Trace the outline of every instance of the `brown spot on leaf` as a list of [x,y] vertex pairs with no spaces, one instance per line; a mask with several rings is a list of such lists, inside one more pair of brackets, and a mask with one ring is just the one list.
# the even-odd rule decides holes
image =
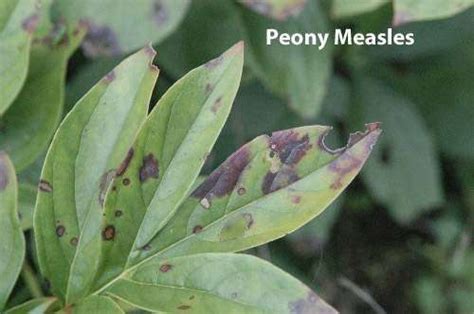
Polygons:
[[116,174],[115,170],[110,170],[108,171],[102,175],[99,186],[99,191],[100,189],[99,196],[99,202],[103,207],[106,194],[109,187]]
[[153,14],[153,18],[156,24],[160,26],[164,24],[168,19],[168,14],[166,6],[164,5],[162,0],[155,0],[153,4],[153,8],[152,10]]
[[114,214],[115,217],[121,217],[123,215],[123,211],[121,210],[116,210]]
[[70,244],[73,246],[77,246],[78,242],[78,238],[77,237],[73,237],[72,239],[71,237]]
[[44,192],[48,192],[48,193],[53,191],[53,188],[49,182],[45,180],[41,179],[38,186],[40,191]]
[[350,154],[345,153],[347,154],[343,154],[329,165],[329,169],[337,174],[337,178],[334,183],[332,183],[330,187],[335,190],[339,189],[343,186],[342,181],[346,175],[357,169],[362,165],[362,161],[355,157]]
[[196,296],[192,295],[189,297],[189,300],[193,300],[195,297]]
[[203,230],[203,226],[201,225],[196,225],[193,229],[193,233],[199,233]]
[[237,191],[238,195],[244,195],[246,193],[246,189],[244,187],[240,187]]
[[147,245],[144,245],[141,249],[145,251],[149,251],[151,249],[151,245],[149,244],[145,244]]
[[254,223],[254,220],[252,214],[248,213],[244,213],[243,216],[246,222],[246,225],[247,229],[250,229]]
[[177,307],[177,309],[182,310],[187,310],[191,308],[191,306],[187,305],[181,305]]
[[64,226],[63,225],[59,225],[57,226],[55,231],[57,236],[60,237],[62,237],[65,233],[66,230]]
[[122,181],[123,185],[128,186],[131,182],[129,178],[124,178]]
[[212,91],[214,87],[209,83],[207,83],[206,86],[206,93],[208,93],[212,92]]
[[158,162],[152,153],[149,154],[143,158],[143,163],[141,167],[139,172],[139,176],[140,182],[143,182],[150,178],[155,178],[156,180],[159,176],[159,167]]
[[274,192],[291,184],[298,180],[299,178],[292,167],[285,166],[277,172],[274,173],[270,171],[268,171],[264,178],[262,182],[262,193],[267,194]]
[[134,149],[132,148],[130,148],[125,158],[122,162],[117,169],[116,174],[117,176],[121,176],[124,174],[128,167],[133,157],[134,153]]
[[166,273],[167,272],[171,270],[172,269],[172,265],[170,264],[162,264],[160,267],[160,272]]
[[295,195],[294,194],[291,198],[292,203],[296,204],[300,203],[301,199],[301,196]]
[[277,153],[282,163],[290,165],[298,163],[312,146],[309,142],[309,138],[307,134],[301,137],[299,135],[296,131],[292,130],[285,130],[272,133],[270,140],[270,149]]
[[39,18],[38,14],[33,14],[26,18],[22,21],[22,27],[27,33],[31,34],[35,31],[37,26],[39,22]]
[[82,22],[87,24],[88,32],[82,44],[83,49],[85,54],[89,57],[108,56],[112,56],[119,55],[121,52],[116,34],[110,27],[103,25],[104,26],[98,25],[89,20]]
[[233,191],[242,172],[249,162],[249,153],[248,149],[245,145],[231,155],[225,162],[209,175],[209,176],[192,194],[192,196],[197,198],[211,200],[214,196],[219,197],[226,195]]
[[222,97],[218,97],[220,98],[217,98],[213,105],[212,104],[211,110],[213,113],[217,113],[217,111],[221,108],[222,104]]
[[109,225],[105,227],[102,233],[102,236],[103,240],[108,241],[114,240],[116,232],[115,227],[116,226],[110,225]]

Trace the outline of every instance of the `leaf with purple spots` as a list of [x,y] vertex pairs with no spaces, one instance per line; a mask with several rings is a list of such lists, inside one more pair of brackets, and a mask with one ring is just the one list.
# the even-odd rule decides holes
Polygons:
[[[153,312],[157,311],[171,313],[181,310],[187,310],[192,313],[294,313],[298,314],[309,313],[337,313],[335,309],[328,305],[305,285],[293,277],[269,263],[250,255],[238,254],[206,253],[174,258],[159,262],[155,261],[142,266],[118,280],[106,293],[142,308]],[[166,273],[160,270],[166,265]]]
[[1,243],[0,248],[0,311],[2,311],[15,284],[23,263],[25,252],[25,241],[18,214],[18,202],[17,198],[18,194],[18,189],[15,171],[12,163],[9,158],[4,152],[0,151],[0,239]]
[[[102,79],[79,101],[66,117],[59,128],[49,149],[43,168],[39,185],[39,194],[34,216],[34,227],[40,267],[43,276],[51,282],[53,293],[63,300],[71,301],[82,297],[87,289],[87,283],[93,281],[98,262],[102,235],[101,229],[102,207],[112,182],[133,141],[140,127],[145,120],[152,91],[158,75],[158,70],[152,63],[155,53],[150,47],[146,47],[128,58]],[[115,236],[120,231],[109,229],[105,235],[108,239]]]
[[138,252],[133,258],[133,263],[142,263],[147,260],[159,260],[164,258],[202,252],[231,252],[244,250],[281,237],[297,229],[322,212],[348,185],[358,173],[369,156],[381,132],[378,123],[368,124],[365,131],[352,134],[346,146],[337,150],[330,150],[324,143],[324,138],[331,128],[324,126],[310,126],[275,132],[270,136],[260,136],[244,146],[232,155],[203,182],[194,191],[181,207],[168,225],[149,242],[151,250]]
[[88,26],[88,33],[82,45],[85,54],[91,57],[122,55],[141,47],[150,42],[157,43],[162,41],[170,35],[178,26],[184,17],[190,3],[190,0],[136,0],[132,1],[114,0],[84,0],[78,1],[72,0],[55,1],[54,9],[66,19],[69,23],[74,24],[80,21]]
[[[112,182],[115,189],[107,198],[103,229],[110,225],[115,225],[117,231],[115,240],[103,244],[101,274],[97,280],[97,286],[107,282],[129,266],[132,261],[131,256],[142,251],[154,252],[154,248],[147,243],[166,225],[190,191],[228,116],[239,85],[243,64],[243,43],[238,43],[222,55],[188,73],[173,86],[168,91],[158,102],[140,131],[136,141],[121,164],[120,175]],[[118,208],[124,214],[117,217],[115,213]],[[128,178],[133,181],[128,186],[124,180]]]

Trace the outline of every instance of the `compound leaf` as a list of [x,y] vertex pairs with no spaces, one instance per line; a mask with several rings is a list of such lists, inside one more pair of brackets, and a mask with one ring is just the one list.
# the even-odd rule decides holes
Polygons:
[[63,299],[73,300],[83,295],[87,282],[93,279],[97,265],[100,246],[100,223],[102,215],[102,208],[109,185],[135,137],[146,116],[151,93],[159,71],[152,64],[155,52],[148,47],[127,58],[93,87],[76,105],[63,121],[54,138],[46,158],[39,187],[39,193],[34,216],[34,225],[40,268],[43,276],[50,281],[54,294]]
[[108,291],[109,294],[149,311],[177,312],[186,310],[195,313],[336,313],[335,309],[328,305],[307,287],[296,279],[269,263],[249,255],[237,254],[207,253],[169,259],[165,261],[148,263],[140,267],[115,283]]
[[103,253],[100,282],[107,281],[120,273],[124,267],[128,267],[130,252],[140,252],[171,218],[187,195],[221,130],[226,120],[239,85],[243,64],[243,44],[239,43],[219,57],[192,71],[172,86],[160,100],[148,118],[124,161],[120,174],[113,182],[114,192],[109,195],[106,202],[105,220],[103,226]]
[[17,198],[18,192],[16,175],[13,165],[8,157],[5,153],[0,151],[0,213],[1,217],[0,222],[0,237],[1,241],[0,250],[0,310],[3,310],[10,293],[14,286],[20,271],[23,262],[25,251],[25,241],[18,216],[17,207]]

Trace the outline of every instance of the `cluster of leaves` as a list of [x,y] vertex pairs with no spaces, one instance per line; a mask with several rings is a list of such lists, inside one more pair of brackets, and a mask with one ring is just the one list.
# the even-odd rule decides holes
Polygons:
[[[337,201],[318,218],[280,242],[257,249],[257,254],[273,261],[316,290],[323,286],[326,298],[341,309],[364,308],[358,298],[341,292],[337,279],[342,274],[368,286],[383,307],[405,312],[416,308],[426,313],[472,310],[472,249],[474,144],[472,135],[474,44],[472,0],[441,1],[385,0],[356,1],[344,0],[143,0],[130,2],[126,0],[2,0],[0,6],[0,148],[10,156],[18,174],[18,190],[13,184],[12,166],[2,154],[0,173],[8,173],[8,188],[0,196],[0,210],[7,210],[12,219],[5,223],[18,232],[16,193],[21,228],[31,237],[36,190],[47,149],[60,122],[70,110],[51,146],[41,180],[35,232],[41,269],[57,298],[39,298],[25,306],[42,310],[80,301],[79,311],[103,306],[119,311],[105,296],[126,300],[151,310],[172,311],[183,305],[163,292],[163,286],[182,285],[186,280],[215,287],[228,272],[212,278],[206,275],[234,264],[242,273],[248,263],[275,278],[275,288],[282,282],[295,290],[295,294],[274,290],[275,306],[292,304],[293,309],[304,311],[306,302],[294,303],[309,288],[266,264],[246,256],[202,252],[227,252],[248,249],[286,234],[318,214],[330,201],[290,203],[291,212],[278,212],[279,217],[259,215],[293,198],[266,198],[265,194],[284,193],[285,186],[331,163],[323,150],[311,145],[298,166],[290,166],[307,144],[326,133],[326,128],[304,128],[255,139],[224,162],[199,189],[195,179],[227,117],[238,83],[230,78],[238,62],[236,47],[227,73],[215,74],[226,66],[202,67],[175,81],[242,39],[246,44],[242,86],[226,127],[204,166],[204,174],[216,166],[240,146],[260,134],[304,124],[329,124],[338,126],[327,142],[341,147],[342,135],[368,121],[383,121],[385,134],[351,193]],[[388,27],[415,34],[416,45],[408,47],[328,47],[320,51],[308,46],[265,46],[265,30],[270,27],[289,32],[329,32],[336,27],[349,27],[361,32],[383,32]],[[32,297],[41,297],[49,285],[39,286],[35,252],[29,247],[21,279],[8,308]],[[154,91],[156,77],[150,48],[139,51],[113,70],[124,56],[152,41],[159,52],[160,82]],[[292,152],[275,144],[280,162],[258,163],[257,155],[276,154],[265,143],[284,138]],[[162,298],[150,299],[146,294],[126,295],[135,281],[141,287],[159,286]],[[271,306],[261,303],[263,286],[253,288],[240,297],[258,307]],[[243,178],[254,184],[240,191],[233,178],[251,164],[256,170]],[[149,99],[165,104],[180,96],[193,101],[157,106],[146,118]],[[164,282],[155,269],[175,265],[177,276]],[[205,242],[186,241],[166,252],[168,246],[195,231]],[[193,279],[179,277],[195,268],[210,269]],[[374,219],[379,223],[371,227],[387,232],[360,236]],[[216,121],[202,115],[206,106],[220,114]],[[394,280],[386,274],[406,270],[410,277]],[[253,273],[235,280],[265,282]],[[20,232],[14,233],[15,248],[24,245]],[[119,103],[123,111],[112,113],[106,104]],[[182,96],[176,94],[186,83],[195,86]],[[14,286],[10,279],[3,291],[4,300]],[[194,309],[205,308],[211,301],[193,303]],[[259,211],[247,212],[247,203],[258,205]],[[320,255],[323,245],[327,250],[321,267]],[[18,272],[8,267],[13,282]],[[379,241],[387,235],[390,248]],[[232,299],[235,292],[220,287]],[[295,219],[294,206],[303,212]],[[235,240],[244,237],[253,239],[246,243]],[[137,176],[145,182],[126,181]],[[262,227],[258,218],[272,223]],[[247,288],[242,281],[229,283]],[[23,255],[5,259],[21,261]],[[191,252],[200,258],[182,257]],[[219,99],[218,90],[229,94]],[[170,126],[160,130],[153,124]],[[225,240],[227,247],[215,245]],[[388,265],[381,269],[374,264]]]

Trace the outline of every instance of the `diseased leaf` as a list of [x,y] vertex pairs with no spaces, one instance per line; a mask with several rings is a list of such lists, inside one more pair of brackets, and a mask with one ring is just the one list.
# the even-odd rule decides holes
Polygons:
[[376,9],[385,4],[390,3],[390,0],[366,0],[362,1],[346,0],[332,0],[331,15],[335,18],[344,18],[372,11]]
[[109,314],[125,313],[111,298],[102,296],[89,296],[75,306],[74,307],[72,313],[75,314],[88,314],[92,313]]
[[[293,231],[320,213],[335,199],[357,174],[367,158],[381,131],[378,124],[369,124],[366,132],[353,134],[346,147],[336,151],[329,150],[324,144],[324,137],[331,128],[322,126],[304,127],[276,132],[271,136],[261,136],[241,148],[231,156],[202,183],[183,204],[166,227],[143,248],[132,252],[128,262],[130,270],[144,263],[164,260],[172,257],[207,252],[230,252],[244,250],[271,241]],[[106,288],[112,282],[127,272],[123,272],[113,279],[98,281],[100,291]],[[119,217],[126,217],[135,213],[133,208],[123,208],[123,212]],[[116,223],[123,218],[115,218]]]
[[292,16],[298,16],[301,12],[305,5],[307,0],[238,0],[242,3],[254,11],[258,13],[277,20],[285,20]]
[[[84,34],[84,28],[79,28],[66,30],[61,23],[51,26],[48,34],[44,37],[39,38],[32,44],[28,75],[24,87],[10,108],[0,120],[0,148],[9,153],[18,171],[22,170],[35,161],[46,148],[61,118],[63,104],[65,77],[68,58],[77,47]],[[58,29],[62,29],[65,33],[58,38]]]
[[379,82],[365,78],[359,78],[358,89],[361,112],[361,119],[377,118],[382,121],[386,134],[374,154],[373,158],[368,164],[362,176],[366,184],[378,201],[387,206],[392,216],[401,223],[409,223],[423,212],[441,204],[443,200],[443,194],[439,169],[439,162],[429,132],[411,102]]
[[43,276],[49,280],[56,295],[69,303],[83,296],[87,283],[92,280],[98,263],[100,247],[100,225],[103,203],[111,182],[146,116],[149,99],[159,71],[152,64],[155,53],[149,46],[129,57],[101,80],[82,98],[63,121],[54,138],[46,158],[39,187],[39,194],[34,217],[34,225],[40,268]]
[[20,314],[29,313],[33,314],[38,313],[49,313],[57,304],[57,299],[54,297],[48,297],[42,298],[33,299],[27,302],[20,305],[14,307],[6,311],[5,314]]
[[88,26],[89,30],[82,47],[85,53],[92,58],[102,55],[108,56],[127,53],[150,42],[158,43],[164,39],[179,25],[187,10],[190,1],[186,0],[103,0],[99,1],[93,0],[64,0],[57,1],[54,8],[59,16],[73,23],[80,21]]
[[145,264],[118,281],[109,289],[108,293],[146,310],[151,311],[177,312],[186,311],[196,313],[337,313],[334,309],[326,303],[307,287],[296,279],[269,263],[249,255],[239,254],[219,254],[207,253],[168,259],[160,262],[156,261]]
[[22,266],[25,252],[25,241],[18,216],[17,207],[17,181],[14,168],[9,158],[4,152],[0,151],[0,240],[1,238],[0,247],[0,311],[4,308],[10,293],[14,286]]
[[119,175],[113,182],[114,191],[108,196],[106,203],[105,220],[103,224],[103,253],[100,278],[96,280],[97,285],[107,281],[121,273],[131,263],[129,255],[134,252],[140,251],[147,247],[148,242],[162,229],[175,213],[178,207],[189,193],[190,189],[221,130],[228,115],[240,81],[243,63],[243,44],[239,43],[217,58],[190,72],[169,89],[157,104],[140,131],[136,141],[120,167]]
[[30,52],[30,47],[33,35],[39,19],[37,9],[37,0],[3,0],[0,6],[0,89],[2,96],[0,99],[0,117],[3,115],[18,94],[25,80],[27,74]]
[[393,24],[398,25],[416,21],[437,19],[449,17],[465,10],[474,4],[474,0],[449,0],[451,1],[441,0],[422,1],[416,0],[393,0],[394,10]]
[[319,113],[321,104],[324,97],[330,76],[332,50],[328,41],[326,48],[319,50],[316,46],[306,45],[282,45],[277,42],[267,45],[266,38],[267,29],[275,29],[282,33],[325,32],[329,31],[326,18],[323,13],[318,1],[308,1],[298,18],[290,18],[285,22],[276,22],[257,15],[251,12],[242,12],[242,21],[246,34],[246,42],[249,47],[249,63],[256,76],[273,92],[286,100],[291,108],[304,118],[314,117]]

